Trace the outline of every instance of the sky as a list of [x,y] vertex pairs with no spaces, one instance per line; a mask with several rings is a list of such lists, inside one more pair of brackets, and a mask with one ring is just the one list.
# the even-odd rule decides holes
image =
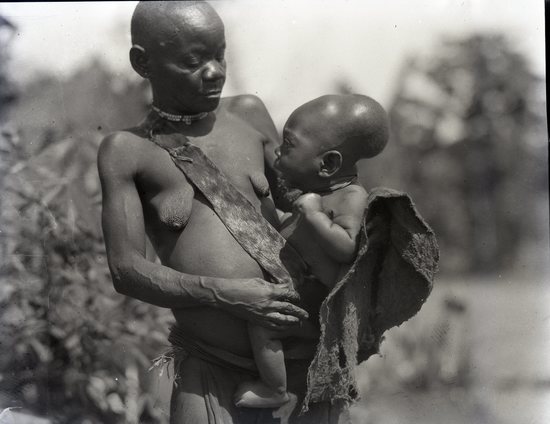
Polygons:
[[[278,126],[294,108],[308,100],[334,90],[336,80],[352,85],[355,91],[371,95],[387,106],[392,97],[395,81],[406,56],[425,54],[435,47],[441,35],[462,36],[475,31],[498,31],[508,35],[516,48],[527,56],[535,73],[544,77],[545,69],[544,46],[544,3],[540,0],[393,0],[389,1],[375,0],[220,0],[212,2],[225,23],[228,46],[228,77],[224,95],[248,92],[257,94],[266,102]],[[11,63],[13,78],[23,81],[39,73],[49,72],[64,78],[77,68],[85,65],[92,55],[100,56],[114,71],[130,78],[136,78],[128,62],[129,24],[135,2],[95,2],[41,3],[0,3],[0,12],[18,26],[11,47]]]

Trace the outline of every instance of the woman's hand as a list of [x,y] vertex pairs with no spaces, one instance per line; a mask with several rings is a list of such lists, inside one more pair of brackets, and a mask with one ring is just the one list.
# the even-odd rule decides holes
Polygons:
[[243,319],[273,330],[283,331],[295,325],[308,318],[307,312],[292,303],[299,300],[297,293],[287,286],[269,283],[259,278],[243,279],[231,280],[231,289],[226,284],[223,290],[218,290],[214,294],[218,307],[230,313]]

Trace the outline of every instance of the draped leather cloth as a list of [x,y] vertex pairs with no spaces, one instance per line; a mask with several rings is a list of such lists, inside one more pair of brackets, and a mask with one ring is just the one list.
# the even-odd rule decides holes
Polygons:
[[[354,375],[356,365],[366,360],[373,354],[378,352],[385,331],[408,320],[418,312],[431,291],[439,257],[439,250],[434,233],[419,215],[410,197],[404,193],[384,188],[375,188],[370,193],[359,237],[359,244],[357,257],[323,302],[320,311],[321,334],[316,354],[308,370],[308,389],[302,409],[307,410],[308,404],[325,401],[341,401],[348,403],[355,401],[359,395]],[[367,228],[371,222],[378,226],[381,236],[379,240],[371,243],[367,234]]]

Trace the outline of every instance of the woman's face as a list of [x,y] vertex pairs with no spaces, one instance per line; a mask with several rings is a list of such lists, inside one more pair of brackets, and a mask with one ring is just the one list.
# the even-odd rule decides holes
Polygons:
[[174,24],[174,30],[171,36],[160,42],[158,48],[149,51],[149,73],[148,78],[152,87],[154,104],[165,112],[179,114],[193,114],[212,111],[218,106],[226,75],[224,26],[220,20],[205,16],[193,20]]

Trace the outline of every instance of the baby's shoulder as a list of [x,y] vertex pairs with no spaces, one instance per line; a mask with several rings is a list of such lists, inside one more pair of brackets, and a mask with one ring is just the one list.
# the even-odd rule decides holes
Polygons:
[[361,184],[355,183],[351,184],[343,189],[343,191],[346,195],[351,196],[367,196],[368,194],[366,190]]
[[368,194],[364,187],[358,184],[351,184],[351,185],[335,191],[331,193],[323,199],[323,204],[337,214],[355,214],[362,215],[363,212],[367,205]]
[[368,194],[366,190],[362,185],[358,184],[351,184],[348,186],[334,191],[327,196],[333,201],[347,202],[352,201],[366,201]]

